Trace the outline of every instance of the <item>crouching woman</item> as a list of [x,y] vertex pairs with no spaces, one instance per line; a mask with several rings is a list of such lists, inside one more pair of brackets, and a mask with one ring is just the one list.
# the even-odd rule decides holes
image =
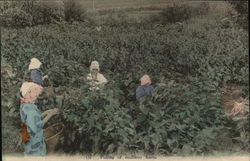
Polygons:
[[55,109],[48,110],[41,114],[40,110],[38,108],[35,104],[35,102],[40,94],[41,94],[43,89],[42,86],[32,82],[24,82],[21,87],[21,102],[20,109],[22,133],[22,141],[24,149],[24,155],[31,156],[45,156],[46,154],[46,147],[43,129],[44,124],[54,115],[58,114],[59,110],[55,108]]

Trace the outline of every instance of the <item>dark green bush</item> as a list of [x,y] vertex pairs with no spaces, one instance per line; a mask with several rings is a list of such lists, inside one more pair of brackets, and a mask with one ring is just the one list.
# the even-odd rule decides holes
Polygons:
[[32,15],[33,19],[33,22],[32,20],[33,25],[45,24],[58,23],[64,20],[63,5],[63,3],[57,2],[52,2],[54,1],[48,2],[50,1],[45,2],[41,1],[29,2],[31,1],[26,1],[25,5],[23,6],[23,10],[24,10],[31,15]]
[[178,5],[174,4],[174,5],[167,8],[161,13],[162,17],[164,17],[167,22],[172,23],[185,21],[189,19],[190,19],[191,15],[191,11],[190,7],[183,5]]
[[162,23],[173,23],[186,21],[193,17],[200,15],[206,14],[209,9],[209,7],[208,3],[204,2],[197,6],[193,6],[186,4],[182,2],[176,2],[178,3],[173,3],[173,5],[171,6],[169,6],[162,11],[159,18]]
[[64,9],[65,19],[67,22],[78,21],[85,21],[86,16],[86,12],[82,5],[81,4],[79,0],[65,0],[64,3]]
[[237,23],[245,29],[248,29],[248,16],[249,18],[248,13],[248,1],[229,1],[229,2],[232,6],[238,13],[239,15],[236,16],[236,23]]
[[11,8],[4,10],[1,14],[1,25],[8,26],[14,26],[18,27],[31,26],[32,24],[32,19],[33,19],[31,15],[17,7],[15,8]]
[[1,3],[0,17],[2,20],[2,25],[12,27],[21,27],[32,26],[42,24],[58,23],[64,20],[64,12],[63,3],[58,1],[57,2],[53,1],[48,1],[44,2],[44,1],[25,0],[23,1],[5,1]]
[[243,15],[247,15],[248,13],[248,1],[229,1],[230,5],[231,3],[232,5],[235,9],[236,11]]

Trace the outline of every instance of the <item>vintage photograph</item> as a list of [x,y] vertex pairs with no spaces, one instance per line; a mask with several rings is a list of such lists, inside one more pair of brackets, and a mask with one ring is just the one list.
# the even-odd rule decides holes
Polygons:
[[39,160],[53,161],[80,160],[117,160],[122,159],[133,160],[204,161],[222,161],[222,159],[229,161],[249,161],[250,148],[249,135],[249,50],[248,1],[176,0],[0,0],[1,102],[1,123],[2,159],[6,161]]

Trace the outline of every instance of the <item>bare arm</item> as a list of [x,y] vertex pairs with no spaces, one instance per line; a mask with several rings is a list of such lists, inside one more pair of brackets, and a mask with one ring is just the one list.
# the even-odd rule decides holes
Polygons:
[[42,77],[43,80],[49,77],[47,76],[49,75],[46,75]]

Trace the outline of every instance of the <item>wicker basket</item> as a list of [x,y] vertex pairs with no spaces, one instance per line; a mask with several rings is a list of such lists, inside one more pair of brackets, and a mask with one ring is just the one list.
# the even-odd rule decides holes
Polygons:
[[54,124],[50,126],[44,130],[45,141],[47,149],[47,153],[54,153],[56,147],[59,142],[61,135],[62,137],[63,128],[64,130],[64,125],[61,123],[56,123],[58,124]]

